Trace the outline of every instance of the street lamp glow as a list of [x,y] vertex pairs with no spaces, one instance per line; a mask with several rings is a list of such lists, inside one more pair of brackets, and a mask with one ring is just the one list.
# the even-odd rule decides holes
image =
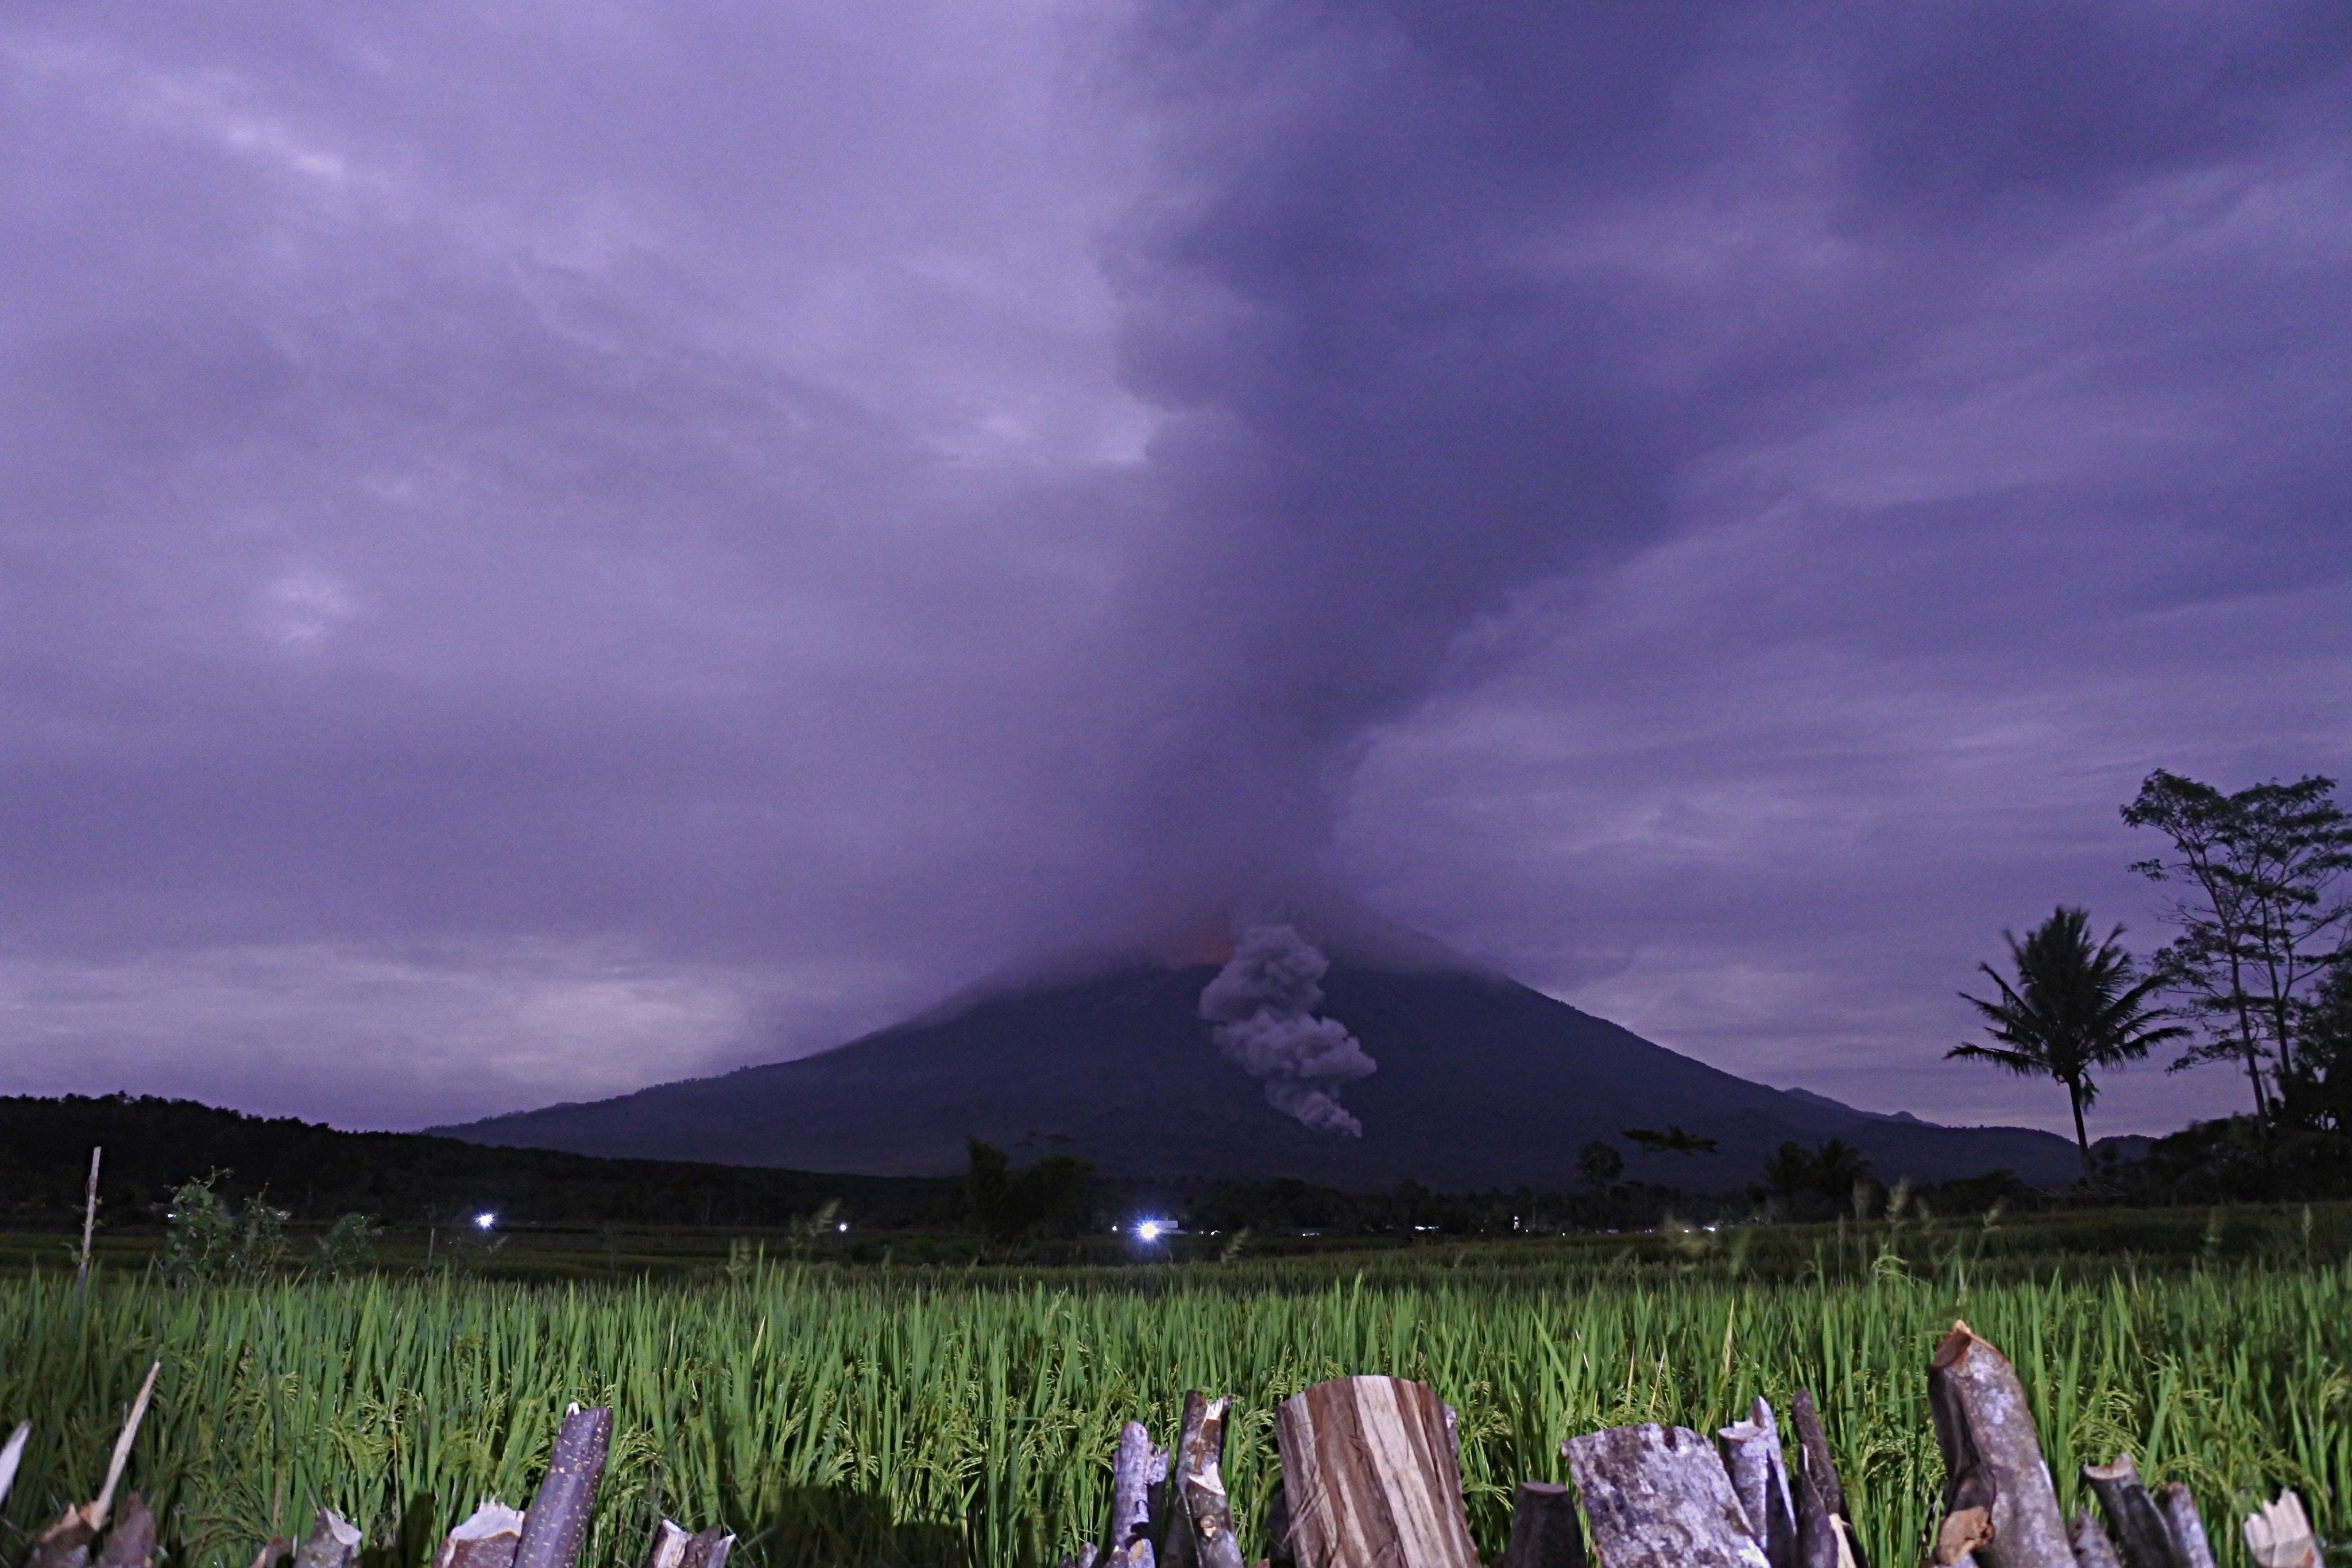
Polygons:
[[474,1216],[474,1224],[478,1229],[490,1230],[495,1225],[498,1217],[494,1211],[482,1211]]
[[1166,1222],[1157,1219],[1144,1219],[1136,1226],[1136,1234],[1139,1239],[1148,1243],[1156,1241],[1170,1228]]

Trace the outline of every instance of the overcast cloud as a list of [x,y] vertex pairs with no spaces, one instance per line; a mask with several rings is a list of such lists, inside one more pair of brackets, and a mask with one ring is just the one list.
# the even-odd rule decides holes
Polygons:
[[[2064,1121],[2063,1095],[1937,1061],[1963,1032],[1971,967],[2062,899],[2161,938],[2116,808],[2157,765],[2224,783],[2352,769],[2352,20],[2332,5],[1140,5],[15,6],[0,23],[0,1092],[148,1089],[360,1125],[417,1126],[821,1049],[1036,952],[1144,936],[1322,880],[1574,1002],[1745,1075],[1952,1120]],[[2111,1084],[2096,1130],[2159,1129],[2236,1105],[2232,1081],[2144,1070]]]

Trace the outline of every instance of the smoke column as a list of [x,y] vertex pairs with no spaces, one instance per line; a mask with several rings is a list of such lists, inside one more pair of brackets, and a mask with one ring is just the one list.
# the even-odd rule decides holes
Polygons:
[[1318,983],[1329,967],[1327,957],[1288,925],[1251,926],[1243,936],[1234,956],[1204,988],[1198,1006],[1202,1017],[1218,1025],[1213,1034],[1223,1055],[1263,1082],[1267,1102],[1310,1128],[1361,1137],[1361,1123],[1341,1106],[1333,1091],[1339,1084],[1370,1075],[1378,1066],[1341,1022],[1312,1015],[1325,997]]

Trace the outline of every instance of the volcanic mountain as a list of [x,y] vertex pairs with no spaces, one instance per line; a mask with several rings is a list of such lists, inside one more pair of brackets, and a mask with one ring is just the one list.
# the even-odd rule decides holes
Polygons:
[[[964,1168],[967,1136],[1079,1155],[1108,1176],[1166,1178],[1298,1177],[1354,1191],[1385,1189],[1408,1177],[1437,1189],[1575,1186],[1580,1146],[1607,1138],[1627,1156],[1629,1176],[1703,1191],[1747,1186],[1780,1144],[1839,1138],[1864,1153],[1881,1179],[1941,1180],[2004,1167],[2040,1186],[2066,1182],[2079,1170],[2074,1145],[2050,1133],[2010,1127],[1951,1127],[1859,1111],[1818,1095],[1767,1087],[1691,1060],[1501,976],[1469,967],[1351,958],[1337,948],[1320,1012],[1347,1025],[1379,1068],[1343,1089],[1347,1110],[1361,1120],[1361,1137],[1308,1128],[1266,1102],[1262,1084],[1221,1054],[1198,1006],[1218,967],[1134,960],[1088,973],[994,986],[821,1054],[584,1103],[566,1103],[436,1131],[478,1143],[546,1147],[602,1155],[692,1160],[871,1175],[945,1175]],[[1672,1125],[1717,1140],[1714,1155],[1641,1154],[1622,1137],[1623,1128]]]

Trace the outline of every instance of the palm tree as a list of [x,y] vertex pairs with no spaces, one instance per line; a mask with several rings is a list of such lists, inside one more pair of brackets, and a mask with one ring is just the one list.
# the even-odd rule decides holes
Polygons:
[[2021,943],[2013,934],[2003,932],[2017,978],[2014,986],[1987,963],[1979,967],[2000,989],[1998,1000],[1959,994],[1983,1015],[1994,1044],[1962,1043],[1946,1056],[1986,1061],[2022,1075],[2052,1077],[2068,1089],[2085,1180],[2093,1171],[2084,1113],[2098,1097],[2092,1071],[2145,1057],[2153,1045],[2188,1034],[2186,1027],[2163,1022],[2171,1013],[2146,1004],[2163,978],[2154,974],[2134,983],[2134,960],[2117,943],[2125,928],[2120,925],[2095,948],[2087,932],[2087,910],[2062,906]]

